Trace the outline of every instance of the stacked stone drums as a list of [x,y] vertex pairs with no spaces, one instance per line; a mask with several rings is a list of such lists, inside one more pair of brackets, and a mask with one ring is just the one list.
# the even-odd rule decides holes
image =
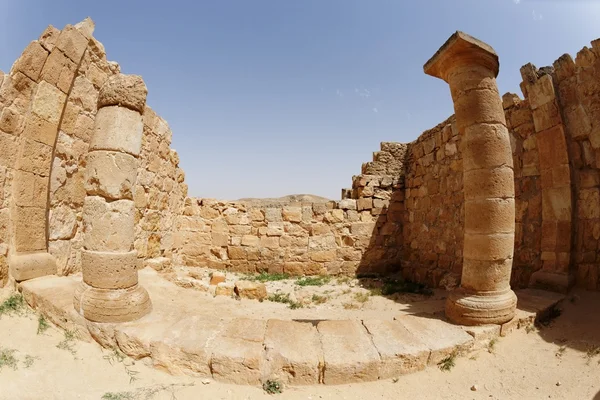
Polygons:
[[424,69],[427,74],[443,79],[449,84],[453,101],[459,133],[463,136],[464,147],[463,158],[463,178],[465,202],[465,217],[463,263],[461,287],[450,294],[446,306],[446,316],[455,323],[466,325],[501,324],[510,320],[515,316],[516,297],[510,286],[510,279],[514,249],[515,217],[515,197],[512,152],[503,108],[496,81],[499,70],[498,56],[490,46],[462,32],[456,32],[425,65]]
[[99,92],[97,114],[87,160],[85,183],[86,196],[83,208],[84,245],[82,251],[82,266],[83,280],[75,292],[74,308],[89,321],[114,323],[135,320],[147,314],[152,307],[147,291],[138,284],[137,253],[133,248],[135,220],[135,209],[133,196],[137,175],[138,158],[140,153],[143,130],[142,114],[145,106],[147,89],[141,77],[118,74],[108,79]]

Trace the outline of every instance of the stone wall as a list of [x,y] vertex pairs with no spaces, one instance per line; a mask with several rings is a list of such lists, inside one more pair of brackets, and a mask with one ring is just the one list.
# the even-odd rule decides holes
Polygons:
[[[80,251],[83,237],[81,213],[85,191],[83,187],[83,179],[88,149],[97,109],[98,90],[110,76],[119,72],[118,63],[107,61],[103,45],[91,37],[67,101],[55,148],[50,188],[49,233],[49,252],[56,257],[59,274],[68,274],[79,271],[81,267]],[[172,245],[172,227],[175,216],[180,214],[187,191],[182,170],[178,167],[179,159],[176,151],[170,148],[172,133],[165,120],[159,117],[150,107],[146,106],[143,117],[144,127],[138,170],[138,179],[134,194],[136,209],[136,230],[135,247],[141,260],[170,256]]]
[[600,255],[599,251],[600,229],[600,40],[592,41],[592,48],[585,47],[579,52],[574,61],[567,53],[554,62],[554,70],[552,74],[553,88],[557,96],[565,131],[572,178],[574,209],[573,216],[571,273],[575,276],[576,282],[579,286],[594,290],[600,289]]
[[372,213],[372,208],[367,209],[360,206],[360,200],[348,199],[338,201],[306,203],[250,202],[226,202],[209,199],[187,198],[183,215],[177,218],[174,236],[175,263],[190,266],[206,266],[217,269],[225,269],[244,273],[265,272],[295,275],[340,274],[351,275],[357,271],[377,225],[377,216]]
[[[119,72],[119,64],[107,60],[103,45],[92,36],[94,24],[88,19],[75,26],[68,25],[62,30],[49,26],[36,41],[31,42],[13,66],[9,74],[0,73],[0,286],[6,283],[9,260],[15,265],[12,274],[19,279],[28,279],[36,274],[54,273],[67,274],[81,270],[80,250],[82,243],[82,208],[85,192],[83,181],[89,144],[97,109],[98,90],[110,76]],[[147,107],[144,112],[144,132],[137,184],[134,196],[137,209],[136,216],[137,227],[135,245],[141,265],[143,260],[170,256],[172,247],[172,226],[176,216],[181,214],[187,190],[177,153],[170,148],[172,134],[166,122]],[[36,256],[25,273],[18,269],[21,253],[29,259]],[[38,268],[42,263],[46,270],[34,272],[28,270]]]
[[453,286],[460,282],[460,274],[462,263],[462,252],[464,217],[462,171],[462,158],[460,150],[460,139],[453,116],[434,128],[423,133],[415,142],[411,143],[406,161],[406,193],[403,238],[405,249],[402,266],[403,275],[412,280],[435,286]]

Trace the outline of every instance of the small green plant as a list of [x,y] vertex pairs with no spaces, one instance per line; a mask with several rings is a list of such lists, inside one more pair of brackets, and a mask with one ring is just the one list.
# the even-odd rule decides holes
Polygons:
[[283,273],[273,273],[261,272],[260,274],[247,277],[247,280],[262,282],[268,282],[285,280],[290,278],[289,274]]
[[17,352],[16,351],[15,349],[10,349],[0,348],[0,369],[1,371],[3,367],[7,367],[16,370],[18,365],[16,357],[13,355]]
[[354,294],[354,300],[360,303],[366,303],[370,298],[370,292],[360,292]]
[[357,304],[352,302],[345,302],[347,303],[343,303],[343,307],[348,310],[351,309],[358,309],[361,307]]
[[135,400],[136,398],[136,394],[132,392],[108,392],[103,395],[101,399],[104,400]]
[[536,328],[534,324],[528,324],[525,328],[526,333],[528,334],[532,332],[536,331]]
[[152,386],[139,388],[133,391],[117,392],[105,392],[101,398],[103,400],[149,400],[155,398],[156,395],[162,392],[170,392],[170,399],[176,399],[175,394],[177,388],[189,386],[194,386],[193,382],[188,384],[180,384],[158,385],[154,385]]
[[277,292],[271,295],[266,299],[270,301],[274,302],[286,304],[288,305],[288,308],[293,309],[303,308],[303,307],[302,303],[295,301],[291,299],[289,294]]
[[21,314],[26,308],[25,302],[23,296],[20,294],[13,294],[0,304],[0,316],[7,314]]
[[495,337],[488,342],[487,349],[489,353],[494,353],[495,349],[495,346],[497,342],[497,340]]
[[555,355],[558,358],[562,358],[566,350],[566,346],[560,346]]
[[600,355],[600,346],[596,346],[592,345],[588,347],[585,357],[587,360],[586,364],[589,365],[592,359],[597,356]]
[[26,369],[32,366],[34,362],[34,361],[39,359],[39,357],[35,357],[30,355],[26,355],[23,362],[23,363]]
[[131,365],[132,366],[136,364],[133,362],[129,363],[126,355],[117,348],[113,348],[111,352],[103,357],[106,360],[112,365],[115,363],[122,363],[127,374],[130,378],[130,384],[137,380],[137,374],[140,372],[130,369]]
[[77,338],[77,333],[74,331],[69,330],[65,330],[64,333],[64,337],[62,341],[58,343],[56,347],[60,349],[69,351],[72,355],[76,355],[76,351],[74,348],[74,344]]
[[268,300],[272,302],[288,304],[291,300],[290,299],[289,294],[285,293],[277,292],[276,293],[269,295],[267,299]]
[[314,276],[312,277],[307,277],[299,278],[296,282],[295,284],[299,286],[322,286],[328,283],[329,283],[330,279],[332,279],[328,276]]
[[448,356],[443,359],[437,364],[440,370],[446,372],[451,370],[455,365],[456,353],[454,352]]
[[313,294],[312,298],[311,299],[313,303],[317,304],[321,304],[326,303],[329,299],[329,297],[328,296]]
[[278,394],[282,393],[282,387],[280,383],[276,381],[271,380],[267,380],[263,385],[263,390],[269,394]]
[[347,276],[341,276],[343,277],[338,277],[336,280],[338,285],[347,284],[352,280],[352,278]]
[[41,314],[40,314],[38,318],[38,325],[37,334],[43,334],[50,326],[48,322],[45,317]]

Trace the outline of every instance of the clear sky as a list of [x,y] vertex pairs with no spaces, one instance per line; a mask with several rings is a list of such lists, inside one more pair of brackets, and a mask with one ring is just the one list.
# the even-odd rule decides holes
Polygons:
[[148,104],[169,122],[174,134],[172,146],[179,152],[191,196],[231,199],[246,197],[275,197],[304,192],[339,199],[341,187],[351,187],[351,177],[360,173],[361,162],[369,161],[381,141],[409,142],[453,113],[448,86],[443,81],[424,75],[422,66],[455,30],[462,30],[492,45],[500,56],[501,67],[498,81],[501,92],[519,92],[520,66],[530,61],[539,67],[549,65],[563,53],[574,54],[593,39],[600,38],[600,1],[556,0],[360,0],[292,0],[134,1],[0,0],[0,69],[6,72],[22,51],[49,23],[60,28],[90,16],[96,23],[95,37],[105,45],[108,59],[119,62],[123,73],[142,75],[149,89]]

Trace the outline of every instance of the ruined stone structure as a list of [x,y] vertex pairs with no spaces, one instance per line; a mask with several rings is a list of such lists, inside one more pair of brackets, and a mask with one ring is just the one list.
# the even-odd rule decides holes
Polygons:
[[466,325],[476,325],[507,322],[514,317],[517,299],[509,284],[512,265],[515,222],[514,178],[509,136],[501,101],[495,79],[499,71],[498,57],[491,47],[461,32],[456,32],[425,66],[425,72],[449,82],[455,109],[458,129],[464,140],[463,163],[464,204],[465,211],[463,265],[460,289],[451,292],[445,312],[451,320]]
[[136,181],[138,158],[140,152],[143,126],[141,114],[145,105],[147,89],[140,77],[117,74],[109,78],[100,89],[98,100],[98,110],[88,155],[84,184],[87,193],[83,207],[84,246],[82,250],[82,271],[83,279],[74,296],[74,306],[86,319],[97,322],[123,322],[140,318],[152,309],[147,291],[138,285],[137,252],[133,249],[135,226],[135,206],[133,200],[133,192]]
[[[293,275],[344,275],[401,273],[405,278],[436,287],[455,289],[446,311],[453,320],[462,324],[503,323],[513,316],[515,299],[511,288],[541,287],[564,292],[574,284],[594,290],[599,289],[600,187],[600,41],[580,51],[575,60],[565,54],[550,67],[538,69],[529,63],[521,69],[523,100],[510,93],[500,99],[495,82],[499,58],[489,46],[457,32],[426,66],[426,72],[449,82],[456,114],[408,144],[383,143],[338,201],[288,202],[222,201],[187,197],[187,188],[176,151],[170,148],[172,134],[166,122],[145,104],[143,82],[121,76],[117,63],[108,61],[102,44],[92,36],[94,24],[89,19],[61,30],[49,26],[38,40],[31,42],[7,74],[0,72],[0,285],[11,279],[20,282],[47,275],[69,275],[83,271],[83,282],[74,304],[88,320],[117,322],[142,316],[152,307],[146,293],[137,283],[137,270],[148,265],[159,271],[172,265],[201,266],[239,272],[284,272]],[[83,294],[134,291],[123,303],[123,313],[103,314],[92,310],[100,298]],[[125,221],[118,229],[111,218]]]

